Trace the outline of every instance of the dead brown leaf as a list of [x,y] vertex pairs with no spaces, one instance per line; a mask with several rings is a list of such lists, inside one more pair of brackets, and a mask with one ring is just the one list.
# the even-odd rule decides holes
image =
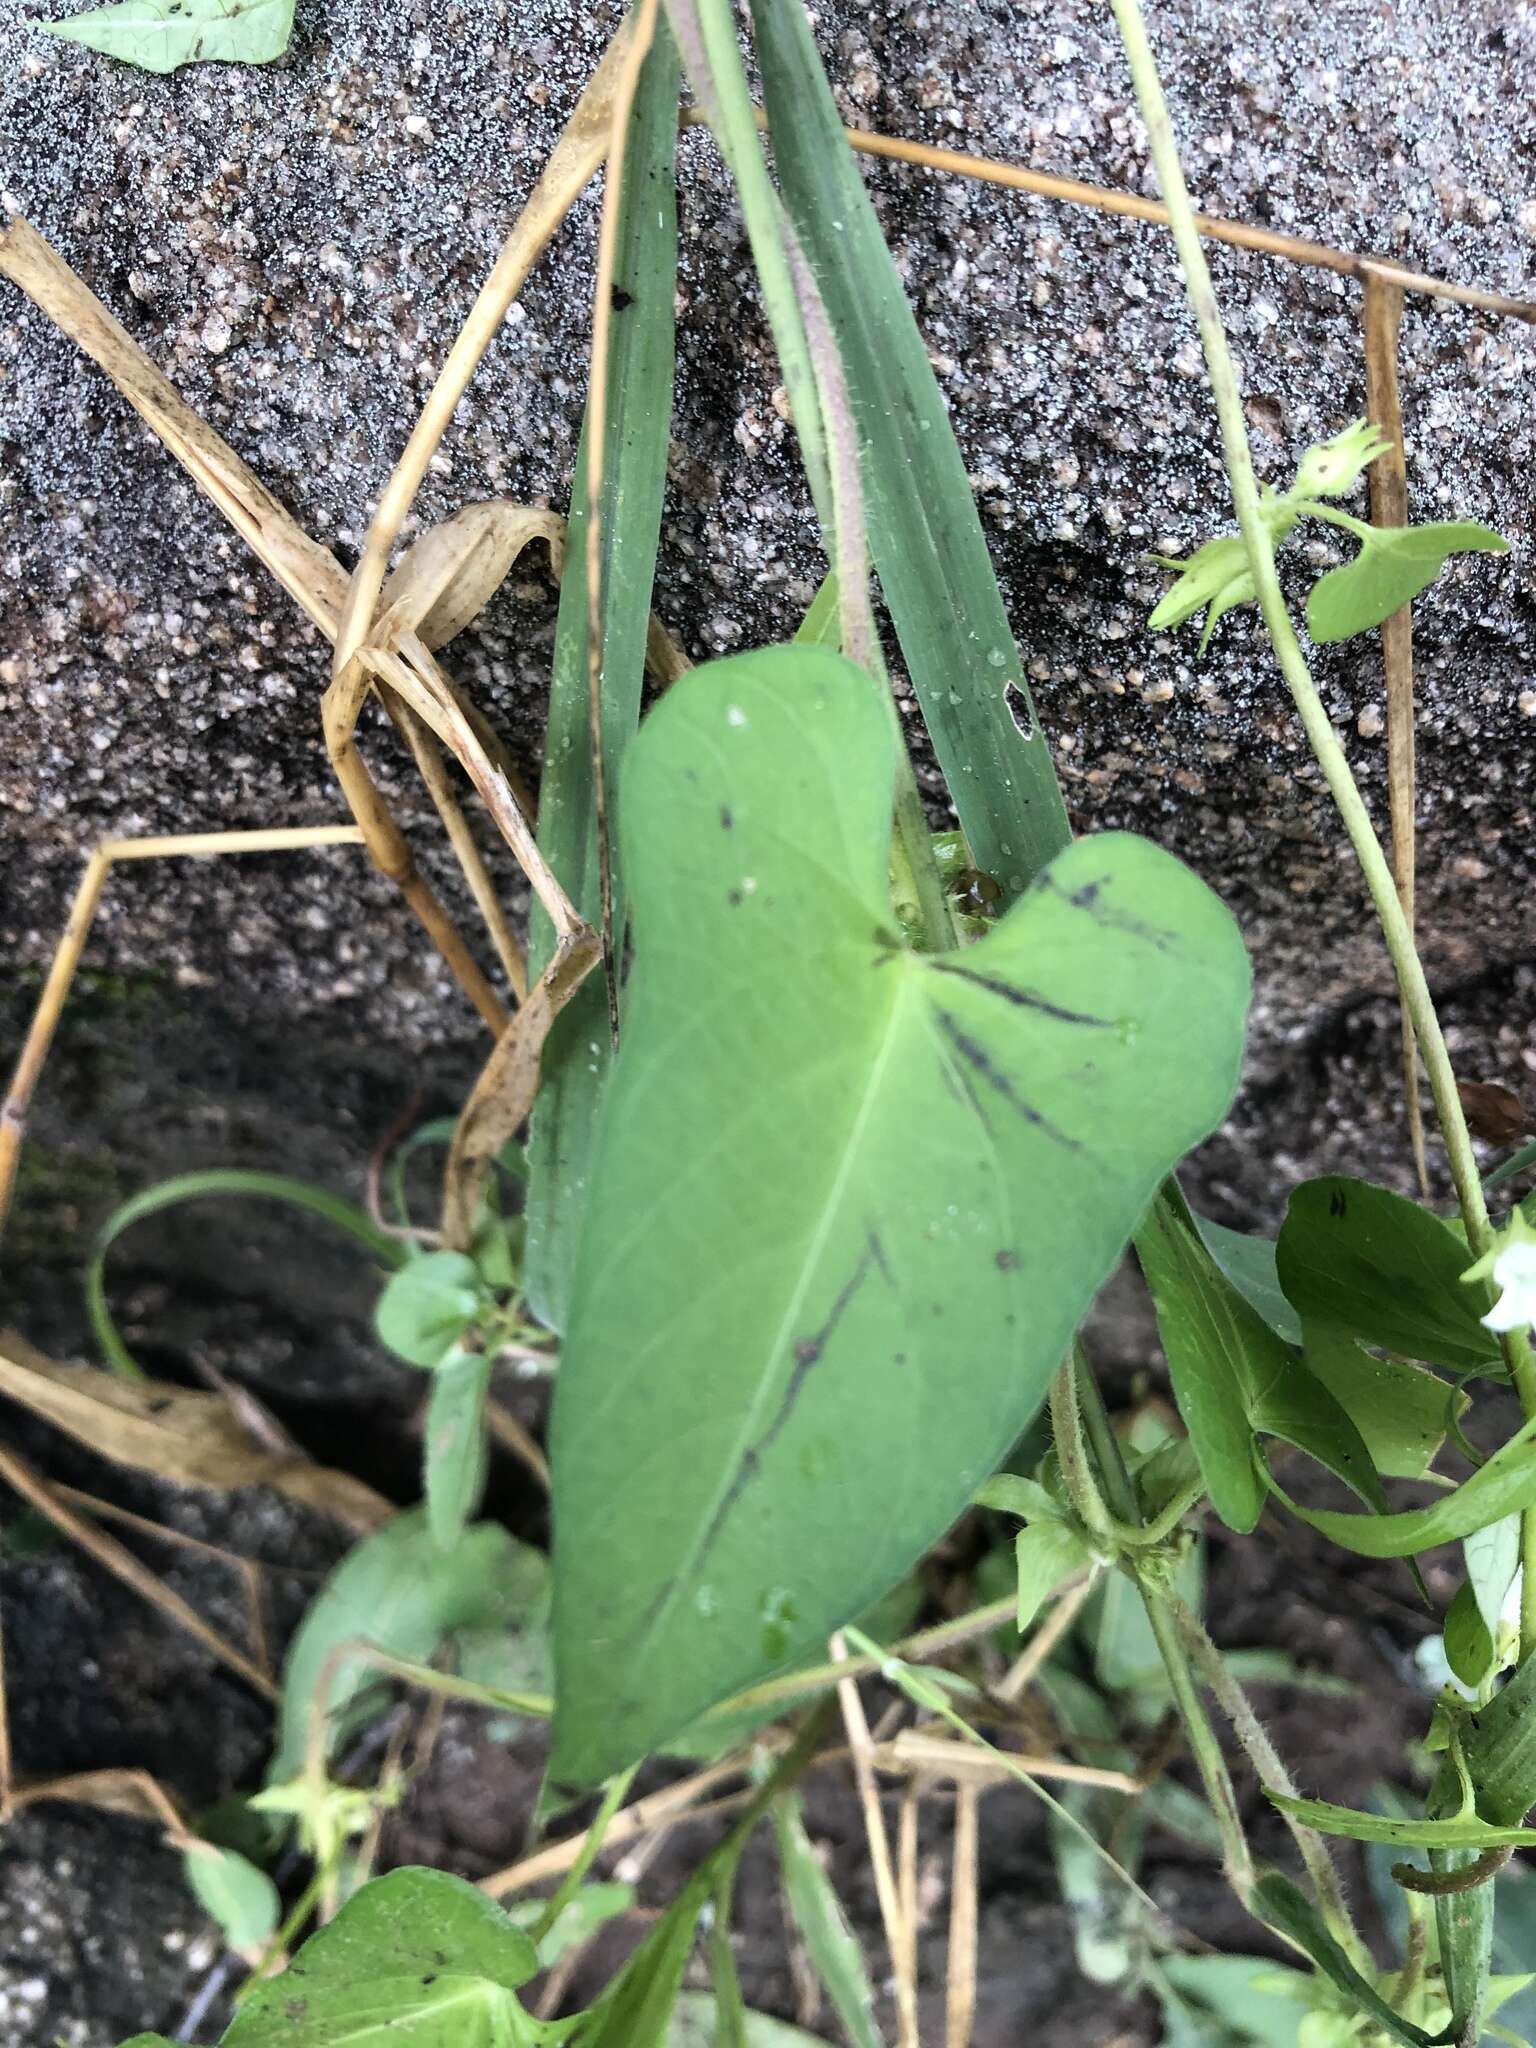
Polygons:
[[297,1457],[276,1454],[256,1446],[223,1396],[152,1381],[129,1381],[99,1369],[59,1364],[37,1352],[13,1331],[0,1334],[0,1391],[101,1455],[176,1484],[226,1489],[265,1485],[293,1500],[330,1514],[360,1535],[379,1527],[394,1509],[360,1479]]
[[523,550],[537,538],[546,541],[557,581],[563,562],[565,520],[547,509],[524,507],[506,500],[473,503],[419,536],[407,550],[384,586],[379,603],[388,623],[380,638],[387,638],[390,628],[415,632],[429,650],[439,649],[470,624],[499,588]]

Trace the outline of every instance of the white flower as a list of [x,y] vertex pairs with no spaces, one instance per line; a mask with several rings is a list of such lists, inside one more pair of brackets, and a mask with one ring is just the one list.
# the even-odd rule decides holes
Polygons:
[[1498,1301],[1482,1319],[1484,1326],[1500,1334],[1536,1325],[1536,1234],[1517,1208],[1492,1249],[1462,1275],[1465,1282],[1488,1279],[1501,1291]]

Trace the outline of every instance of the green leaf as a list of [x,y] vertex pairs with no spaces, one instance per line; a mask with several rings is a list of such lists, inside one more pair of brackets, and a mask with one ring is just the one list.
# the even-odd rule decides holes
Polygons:
[[1355,2002],[1356,2006],[1407,2048],[1434,2048],[1430,2036],[1394,2012],[1377,1990],[1354,1966],[1327,1928],[1315,1907],[1289,1878],[1272,1871],[1257,1881],[1251,1896],[1252,1911],[1304,1949],[1326,1976]]
[[789,1791],[773,1803],[772,1815],[788,1906],[812,1964],[853,2048],[883,2048],[873,2014],[873,1994],[862,1950],[847,1921],[837,1895],[805,1829],[799,1796]]
[[1366,468],[1393,445],[1375,424],[1362,417],[1324,443],[1311,445],[1298,468],[1292,488],[1293,495],[1313,498],[1346,496],[1354,487]]
[[679,1987],[694,1947],[700,1915],[709,1897],[718,1851],[693,1873],[688,1883],[576,2029],[571,2048],[670,2048],[674,2015],[679,2003]]
[[1013,1473],[1005,1472],[993,1475],[978,1488],[974,1496],[975,1505],[1033,1522],[1067,1519],[1069,1512],[1066,1506],[1038,1482]]
[[1387,1505],[1364,1441],[1343,1408],[1222,1273],[1197,1234],[1181,1193],[1171,1183],[1146,1217],[1134,1243],[1152,1296],[1178,1406],[1194,1445],[1213,1504],[1227,1525],[1244,1532],[1256,1525],[1267,1486],[1254,1443],[1255,1433],[1277,1435],[1318,1459],[1373,1506]]
[[1329,1538],[1357,1554],[1372,1557],[1406,1557],[1444,1542],[1459,1540],[1501,1518],[1536,1503],[1536,1423],[1526,1423],[1488,1462],[1459,1486],[1426,1508],[1382,1515],[1367,1515],[1307,1509],[1287,1499],[1289,1509]]
[[168,73],[193,62],[268,63],[284,54],[292,34],[295,0],[123,0],[119,3],[37,26],[150,72]]
[[1417,1204],[1364,1181],[1330,1175],[1307,1182],[1293,1192],[1278,1242],[1277,1267],[1285,1292],[1306,1323],[1316,1320],[1370,1345],[1462,1372],[1496,1369],[1500,1358],[1497,1338],[1479,1322],[1490,1300],[1486,1290],[1461,1284],[1471,1260],[1465,1244],[1449,1226]]
[[[472,1527],[450,1552],[438,1548],[423,1509],[401,1514],[352,1549],[328,1578],[293,1639],[285,1665],[277,1747],[268,1774],[274,1785],[293,1778],[303,1765],[312,1706],[333,1653],[349,1642],[360,1641],[410,1663],[425,1663],[452,1631],[512,1625],[527,1583],[519,1568],[526,1549],[500,1527],[489,1522]],[[375,1675],[364,1658],[343,1656],[336,1662],[327,1701],[327,1752],[361,1719],[359,1695],[375,1684]]]
[[413,1259],[392,1275],[375,1306],[374,1323],[376,1335],[384,1346],[405,1362],[428,1369],[437,1367],[454,1351],[462,1334],[480,1311],[485,1293],[476,1264],[466,1253],[436,1250]]
[[142,1377],[141,1370],[125,1346],[106,1305],[105,1259],[113,1242],[137,1222],[160,1211],[190,1201],[228,1197],[276,1200],[312,1213],[357,1239],[386,1269],[400,1267],[408,1256],[403,1245],[376,1226],[362,1210],[325,1190],[287,1176],[256,1171],[217,1169],[175,1176],[138,1193],[114,1210],[98,1232],[86,1278],[87,1307],[98,1344],[112,1368],[128,1377]]
[[310,1937],[284,1974],[254,1984],[223,2039],[223,2048],[403,2048],[517,2048],[547,2038],[549,2031],[526,2016],[514,1992],[537,1972],[538,1959],[531,1942],[492,1901],[465,1880],[435,1870],[407,1866],[372,1881],[352,1896],[333,1922]]
[[871,551],[930,736],[977,867],[998,880],[1010,902],[1071,837],[1065,808],[993,571],[972,490],[925,347],[851,152],[800,0],[754,0],[752,16],[769,128],[787,210],[826,304],[858,432]]
[[1500,1846],[1528,1846],[1536,1842],[1536,1829],[1492,1824],[1475,1814],[1442,1818],[1400,1818],[1352,1809],[1313,1799],[1293,1798],[1268,1790],[1267,1796],[1281,1811],[1323,1833],[1359,1841],[1385,1843],[1407,1847],[1471,1849],[1479,1851]]
[[893,933],[885,884],[894,780],[892,725],[866,673],[823,649],[791,648],[732,658],[683,677],[653,714],[628,760],[622,828],[635,903],[635,954],[623,1047],[604,1106],[571,1322],[553,1415],[557,1669],[556,1777],[598,1781],[676,1732],[713,1701],[802,1656],[894,1582],[942,1532],[1016,1439],[1162,1171],[1221,1116],[1235,1079],[1248,978],[1239,936],[1215,896],[1149,843],[1116,835],[1074,844],[988,938],[949,958],[904,952]]
[[1019,1530],[1014,1546],[1018,1578],[1017,1629],[1022,1633],[1030,1628],[1041,1606],[1061,1584],[1092,1561],[1091,1554],[1080,1532],[1057,1518],[1038,1522]]
[[454,1351],[442,1360],[435,1373],[426,1419],[424,1476],[429,1525],[435,1542],[442,1551],[454,1550],[479,1503],[486,1475],[486,1449],[483,1413],[492,1363],[486,1354]]
[[1536,1804],[1536,1658],[1527,1657],[1492,1700],[1465,1724],[1462,1737],[1463,1757],[1474,1788],[1479,1812],[1497,1824],[1514,1825]]
[[1192,1224],[1220,1271],[1283,1341],[1298,1348],[1302,1343],[1302,1322],[1280,1286],[1277,1267],[1277,1248],[1274,1240],[1233,1230],[1191,1211]]
[[1171,1954],[1158,1960],[1156,1974],[1196,2004],[1224,2029],[1222,2040],[1236,2035],[1245,2048],[1297,2048],[1298,2027],[1303,2014],[1312,2003],[1311,1978],[1269,1959],[1240,1956]]
[[1463,1541],[1463,1552],[1468,1578],[1478,1609],[1491,1636],[1496,1639],[1501,1623],[1503,1607],[1520,1570],[1521,1524],[1519,1515],[1512,1515],[1472,1533]]
[[1353,1337],[1322,1320],[1309,1320],[1305,1328],[1303,1357],[1310,1372],[1334,1396],[1359,1430],[1377,1471],[1385,1477],[1423,1478],[1444,1440],[1448,1414],[1466,1407],[1466,1397],[1427,1370],[1398,1359],[1377,1357],[1363,1349]]
[[838,651],[841,647],[840,599],[836,571],[829,571],[822,581],[794,637],[797,644],[812,644]]
[[1474,1693],[1487,1677],[1494,1660],[1495,1638],[1480,1612],[1476,1594],[1470,1583],[1464,1582],[1458,1589],[1446,1614],[1443,1632],[1443,1645],[1447,1662],[1453,1674]]
[[1230,609],[1253,601],[1256,591],[1243,537],[1235,534],[1217,537],[1203,544],[1187,561],[1161,556],[1151,558],[1162,567],[1182,573],[1146,620],[1148,629],[1154,632],[1176,627],[1201,611],[1207,612],[1198,653],[1205,653],[1218,620]]
[[1396,528],[1357,528],[1362,547],[1354,560],[1329,571],[1312,587],[1305,614],[1311,639],[1320,644],[1337,642],[1377,626],[1431,583],[1453,552],[1505,553],[1509,544],[1493,530],[1476,522],[1457,521]]
[[219,1926],[230,1946],[241,1951],[266,1945],[277,1929],[282,1908],[276,1886],[265,1872],[236,1851],[195,1840],[183,1850],[183,1867],[190,1887],[200,1903]]
[[[601,497],[602,593],[601,731],[610,825],[617,808],[625,754],[637,727],[666,471],[673,388],[677,238],[675,162],[680,76],[677,54],[663,11],[640,77],[628,136],[614,278],[617,307],[611,320]],[[524,1278],[530,1305],[543,1323],[562,1332],[588,1177],[594,1115],[612,1054],[604,976],[591,974],[556,1021],[542,1052],[542,1077],[530,1127]],[[596,927],[600,917],[600,878],[589,715],[588,507],[584,485],[590,420],[583,426],[560,594],[538,820],[538,847],[577,908]],[[553,931],[537,904],[530,921],[529,974],[541,973],[553,950]],[[622,936],[628,885],[620,844],[611,845],[614,928]]]
[[[549,1970],[566,1955],[587,1943],[601,1926],[632,1911],[636,1905],[634,1885],[617,1882],[594,1882],[581,1885],[564,1905],[538,1945],[540,1970]],[[506,1909],[513,1923],[527,1931],[539,1925],[550,1901],[538,1896],[517,1901]]]
[[1485,1192],[1489,1192],[1520,1174],[1536,1167],[1536,1140],[1531,1140],[1516,1151],[1488,1176],[1484,1183]]
[[[679,1995],[665,2039],[667,2048],[719,2048],[717,2001],[711,1993],[686,1992]],[[824,2037],[812,2035],[799,2028],[760,2013],[748,2012],[745,2016],[745,2048],[826,2048]]]

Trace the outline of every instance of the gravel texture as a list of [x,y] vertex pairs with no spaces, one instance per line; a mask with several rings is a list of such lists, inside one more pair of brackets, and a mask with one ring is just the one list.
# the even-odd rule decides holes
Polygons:
[[[349,562],[410,416],[612,19],[608,7],[303,4],[290,57],[263,72],[203,67],[161,81],[35,32],[53,0],[1,0],[0,183],[305,523]],[[1333,820],[1253,629],[1238,619],[1200,665],[1190,635],[1154,641],[1140,624],[1161,583],[1144,550],[1194,542],[1223,518],[1209,401],[1166,241],[1152,229],[885,165],[872,181],[947,394],[1078,824],[1148,829],[1196,863],[1242,916],[1258,956],[1257,1075],[1385,982]],[[0,289],[0,496],[8,601],[0,628],[7,859],[0,941],[19,962],[46,960],[80,852],[104,834],[336,817],[315,714],[326,650],[95,372],[7,285]],[[1506,290],[1522,289],[1536,241],[1536,11],[1489,0],[1287,6],[1178,2],[1154,22],[1188,164],[1204,205]],[[1516,552],[1458,566],[1421,606],[1423,925],[1440,982],[1498,984],[1532,952],[1529,774],[1536,696],[1530,328],[1416,301],[1403,337],[1414,511],[1496,519]],[[696,654],[781,635],[819,565],[729,191],[707,141],[685,141],[681,385],[659,604]],[[469,1029],[415,928],[353,852],[177,867],[115,882],[92,953],[105,967],[220,987],[267,1014],[326,1010],[342,1029],[411,1047]],[[1121,186],[1149,187],[1143,136],[1098,7],[971,4],[822,10],[817,29],[855,120]],[[464,408],[421,502],[427,520],[483,494],[564,502],[579,411],[594,211],[589,199],[533,280]],[[1352,283],[1220,248],[1214,257],[1265,470],[1274,477],[1363,403]],[[455,664],[534,767],[554,608],[537,564],[523,569]],[[1382,794],[1385,755],[1378,657],[1364,645],[1319,661],[1327,698],[1370,791]],[[1536,1054],[1525,1032],[1513,1057],[1480,1056],[1488,1077],[1515,1080]],[[432,847],[425,807],[402,776],[406,812]]]

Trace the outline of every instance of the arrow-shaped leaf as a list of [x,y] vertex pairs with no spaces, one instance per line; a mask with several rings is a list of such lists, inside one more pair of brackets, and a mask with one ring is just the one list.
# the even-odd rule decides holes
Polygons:
[[1205,885],[1152,845],[1120,834],[1074,844],[982,942],[946,957],[907,953],[895,932],[886,883],[896,741],[869,676],[829,651],[797,647],[733,658],[684,677],[653,714],[628,758],[620,824],[634,907],[636,956],[621,1052],[604,1106],[553,1424],[557,1686],[556,1776],[595,1781],[664,1741],[717,1699],[800,1656],[893,1584],[964,1506],[1028,1420],[1074,1329],[1168,1167],[1221,1117],[1235,1084],[1249,976],[1236,926]]
[[1453,552],[1507,553],[1508,544],[1497,532],[1474,521],[1453,521],[1389,529],[1358,527],[1362,549],[1352,561],[1327,572],[1314,586],[1307,601],[1306,616],[1310,637],[1319,644],[1340,641],[1375,627],[1430,584]]

